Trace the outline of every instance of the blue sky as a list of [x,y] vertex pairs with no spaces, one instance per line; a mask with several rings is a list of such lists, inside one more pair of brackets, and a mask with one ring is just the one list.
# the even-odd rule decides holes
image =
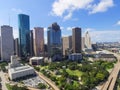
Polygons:
[[31,30],[32,28],[37,26],[46,28],[45,29],[45,40],[46,38],[46,29],[51,23],[56,22],[61,26],[62,31],[62,35],[65,36],[71,35],[71,31],[72,27],[81,27],[82,29],[83,34],[84,36],[84,32],[89,31],[93,42],[102,41],[120,41],[120,1],[118,0],[0,0],[0,25],[4,25],[9,24],[9,16],[10,18],[10,25],[13,27],[14,31],[14,36],[15,38],[18,37],[18,20],[17,16],[19,13],[23,13],[29,15],[30,17],[30,22]]

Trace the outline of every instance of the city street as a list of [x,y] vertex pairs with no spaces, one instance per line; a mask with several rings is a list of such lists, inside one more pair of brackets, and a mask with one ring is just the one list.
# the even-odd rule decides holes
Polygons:
[[5,75],[2,70],[1,72],[0,70],[0,74],[1,80],[2,90],[8,90],[6,87],[5,83],[6,83]]
[[39,76],[39,77],[45,81],[47,83],[55,90],[59,90],[59,88],[53,83],[55,82],[52,82],[49,78],[45,77],[42,73],[36,71],[36,72]]

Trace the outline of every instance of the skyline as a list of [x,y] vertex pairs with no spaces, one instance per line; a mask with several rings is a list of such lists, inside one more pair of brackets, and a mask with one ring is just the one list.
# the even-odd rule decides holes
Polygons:
[[[120,41],[120,12],[118,12],[120,7],[120,2],[117,0],[100,0],[102,1],[89,0],[85,1],[81,0],[71,1],[73,0],[65,0],[67,1],[61,0],[48,0],[43,1],[35,0],[37,1],[30,0],[32,1],[24,0],[19,1],[13,0],[11,3],[11,0],[3,0],[5,1],[0,1],[1,3],[0,10],[1,8],[0,21],[0,25],[4,25],[9,24],[9,16],[10,18],[10,26],[12,26],[13,27],[14,35],[15,38],[18,37],[18,16],[16,16],[20,13],[26,14],[30,16],[30,29],[32,29],[35,27],[44,27],[45,29],[45,41],[47,38],[47,34],[46,29],[51,23],[56,22],[61,26],[62,32],[62,36],[67,36],[72,34],[72,27],[77,27],[75,26],[82,28],[82,31],[83,33],[89,30],[91,38],[93,42],[110,41]],[[59,4],[59,8],[57,7],[58,5],[56,4]],[[29,2],[29,4],[25,4]],[[31,6],[34,5],[34,7]],[[105,37],[107,36],[108,38]]]

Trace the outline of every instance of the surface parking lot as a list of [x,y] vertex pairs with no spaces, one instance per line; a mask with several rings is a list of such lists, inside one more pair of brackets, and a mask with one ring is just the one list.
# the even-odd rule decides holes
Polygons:
[[23,84],[24,82],[25,86],[34,87],[38,87],[36,86],[40,83],[43,83],[47,85],[47,83],[40,78],[41,77],[36,76],[25,80],[23,80]]

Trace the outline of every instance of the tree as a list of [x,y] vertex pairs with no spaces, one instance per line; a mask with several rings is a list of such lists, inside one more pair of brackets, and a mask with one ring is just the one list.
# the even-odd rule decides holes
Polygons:
[[39,83],[38,86],[39,89],[46,89],[47,86],[45,84],[41,83]]

